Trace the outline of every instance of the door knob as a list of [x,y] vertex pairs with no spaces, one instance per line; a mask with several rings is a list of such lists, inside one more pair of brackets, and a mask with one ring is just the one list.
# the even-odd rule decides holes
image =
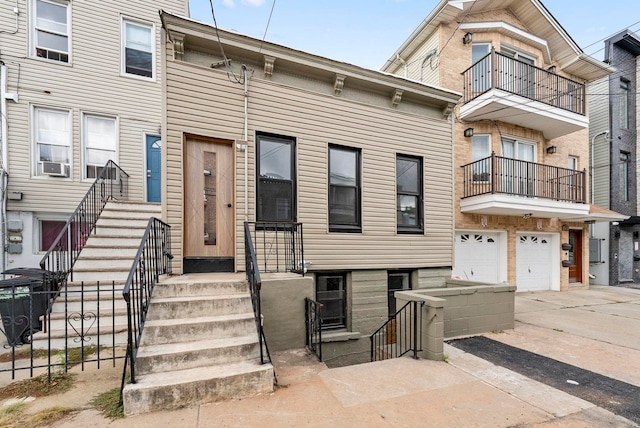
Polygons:
[[149,168],[147,171],[147,177],[150,178],[151,178],[151,171]]
[[229,203],[228,202],[227,207],[231,208],[229,207],[232,207],[232,205],[233,204]]

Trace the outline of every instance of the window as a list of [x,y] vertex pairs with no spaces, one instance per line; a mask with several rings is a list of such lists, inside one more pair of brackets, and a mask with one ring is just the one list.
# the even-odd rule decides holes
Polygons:
[[501,46],[500,68],[501,76],[501,89],[530,98],[534,98],[535,94],[535,59],[528,55],[505,46]]
[[569,156],[568,159],[568,169],[573,170],[578,170],[578,157],[574,156]]
[[394,295],[395,291],[410,290],[411,288],[411,272],[388,272],[388,315],[390,319],[393,316],[399,308],[397,308],[395,296]]
[[[532,142],[520,141],[515,139],[505,138],[501,140],[502,157],[507,159],[501,159],[498,163],[496,173],[502,175],[502,188],[504,193],[530,197],[535,196],[536,192],[536,169],[534,163],[536,160],[536,144]],[[523,162],[516,162],[511,159],[514,159]]]
[[422,159],[403,155],[397,155],[396,160],[396,179],[397,201],[396,207],[397,217],[397,230],[401,233],[422,232],[423,228],[422,203],[423,205],[422,164]]
[[341,146],[329,145],[329,230],[336,232],[361,232],[361,226],[360,197],[361,193],[360,172],[360,150]]
[[[40,223],[40,242],[39,251],[44,252],[48,251],[64,227],[67,221],[41,220]],[[63,242],[63,249],[67,249],[66,238]]]
[[153,26],[139,22],[133,22],[125,19],[123,22],[122,47],[122,73],[125,74],[153,78],[154,60],[154,33]]
[[619,104],[620,102],[619,111],[620,116],[619,119],[620,128],[625,129],[629,129],[629,113],[628,109],[630,89],[630,85],[628,80],[620,78],[620,91]]
[[33,52],[34,56],[67,63],[69,62],[69,24],[70,18],[69,9],[69,5],[67,1],[42,0],[36,0],[33,2],[35,11],[32,24]]
[[69,111],[59,110],[53,110],[41,108],[35,108],[33,121],[34,125],[34,129],[33,133],[35,141],[35,174],[39,176],[45,175],[50,176],[69,177],[69,171],[71,140],[71,117]]
[[257,168],[259,172],[257,182],[257,221],[295,221],[296,216],[295,197],[296,188],[295,175],[295,139],[263,134],[257,134],[257,151],[258,163]]
[[341,328],[346,327],[346,273],[334,273],[332,274],[317,274],[316,279],[316,300],[324,305],[322,309],[322,329]]
[[487,182],[490,180],[491,164],[490,154],[491,156],[490,135],[474,135],[472,138],[472,162],[474,162],[473,167],[473,182]]
[[487,56],[491,50],[491,45],[486,43],[472,43],[473,85],[473,94],[474,96],[482,93],[490,89],[491,83],[490,77],[491,63],[491,58]]
[[629,161],[629,153],[625,152],[620,152],[619,174],[620,196],[622,201],[629,201],[629,169],[628,165]]
[[85,114],[83,118],[82,140],[83,144],[85,169],[84,174],[84,178],[94,179],[98,177],[106,164],[110,160],[117,162],[117,120],[112,117],[108,117]]

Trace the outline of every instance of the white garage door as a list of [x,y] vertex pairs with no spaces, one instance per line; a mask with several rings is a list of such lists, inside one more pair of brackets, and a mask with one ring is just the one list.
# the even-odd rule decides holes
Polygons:
[[455,263],[453,269],[453,274],[458,276],[465,280],[494,283],[498,283],[499,267],[499,236],[497,233],[463,232],[457,232],[455,238]]
[[548,235],[531,233],[517,234],[516,251],[516,281],[517,291],[528,291],[551,290],[551,285],[552,257],[553,250],[551,239]]

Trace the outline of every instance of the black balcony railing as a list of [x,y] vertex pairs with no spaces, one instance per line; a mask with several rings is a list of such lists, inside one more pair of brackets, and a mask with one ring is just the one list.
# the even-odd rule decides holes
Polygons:
[[128,364],[131,383],[136,383],[136,370],[135,361],[140,344],[143,330],[153,291],[161,276],[171,274],[171,261],[173,257],[171,250],[171,235],[170,226],[157,218],[150,218],[123,289],[122,294],[127,306],[127,344],[126,357],[123,372],[121,387],[120,403],[122,403],[122,392],[125,382]]
[[586,203],[586,190],[585,183],[586,171],[581,171],[497,156],[493,152],[491,156],[462,166],[463,174],[463,199],[476,196],[490,194],[505,194],[526,197],[551,199],[558,201],[578,203]]
[[290,272],[304,274],[303,223],[289,222],[246,222],[256,254],[256,260],[261,272]]
[[417,353],[422,351],[422,309],[425,303],[424,301],[409,301],[392,316],[375,332],[370,336],[371,354],[371,361],[376,361],[400,357],[411,352],[414,359],[417,358]]
[[462,73],[464,78],[463,100],[464,104],[492,89],[498,89],[582,115],[586,115],[586,108],[585,85],[549,71],[492,50],[492,51]]

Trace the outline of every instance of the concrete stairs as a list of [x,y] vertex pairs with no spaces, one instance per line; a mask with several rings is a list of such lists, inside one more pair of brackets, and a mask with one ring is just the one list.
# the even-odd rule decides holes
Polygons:
[[126,305],[122,296],[122,291],[150,217],[161,217],[161,206],[157,204],[109,201],[97,221],[95,231],[87,240],[73,267],[73,277],[69,279],[66,290],[62,290],[52,307],[50,317],[46,322],[47,332],[34,333],[32,345],[35,349],[47,349],[50,338],[52,349],[65,349],[65,343],[69,347],[96,345],[109,347],[116,346],[125,346],[127,341],[127,318]]
[[178,408],[198,404],[271,392],[274,386],[274,372],[271,364],[260,364],[260,352],[255,320],[246,281],[241,278],[235,279],[226,274],[220,277],[215,274],[200,274],[165,279],[155,287],[136,360],[136,384],[126,384],[124,391],[124,408],[127,415]]

